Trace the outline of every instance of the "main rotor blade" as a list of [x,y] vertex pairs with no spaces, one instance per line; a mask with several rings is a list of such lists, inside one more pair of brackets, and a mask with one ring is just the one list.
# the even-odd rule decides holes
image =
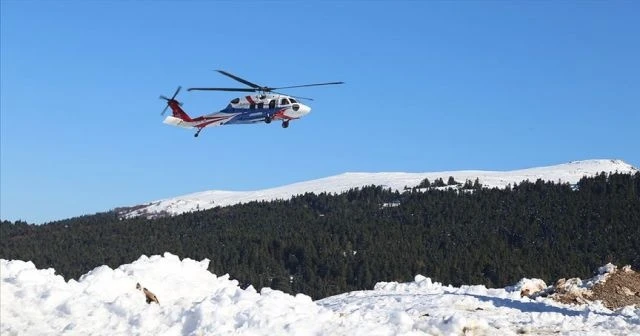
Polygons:
[[274,89],[287,89],[291,88],[308,87],[314,86],[331,85],[342,84],[345,82],[325,82],[327,83],[308,84],[304,85],[300,85],[283,87],[271,88]]
[[165,100],[169,101],[170,99],[163,95],[160,95],[159,98]]
[[296,96],[291,95],[279,92],[271,91],[273,93],[280,94],[278,95],[283,95],[291,97],[298,99],[300,99],[312,101],[315,100],[312,98]]
[[166,111],[169,106],[168,103],[167,105],[162,112],[161,115],[164,115]]
[[188,91],[224,91],[245,92],[254,92],[259,91],[259,89],[239,88],[189,88]]
[[244,84],[257,89],[260,88],[261,88],[261,86],[241,78],[222,70],[216,70],[216,71],[233,79]]

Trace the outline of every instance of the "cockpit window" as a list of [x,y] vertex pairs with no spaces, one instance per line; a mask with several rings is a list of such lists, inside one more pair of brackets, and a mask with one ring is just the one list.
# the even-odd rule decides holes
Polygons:
[[290,97],[290,102],[293,103],[297,103],[297,101],[295,99],[291,98]]
[[281,105],[288,105],[289,103],[289,102],[287,98],[283,98],[282,100],[281,98]]
[[235,99],[231,100],[231,104],[238,104],[239,102],[239,98],[233,98]]

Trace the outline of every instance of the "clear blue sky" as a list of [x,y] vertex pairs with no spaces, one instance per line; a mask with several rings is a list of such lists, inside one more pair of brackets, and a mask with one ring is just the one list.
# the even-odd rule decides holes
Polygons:
[[[640,167],[640,3],[636,1],[459,1],[324,1],[230,2],[196,1],[2,1],[1,6],[1,205],[1,218],[41,223],[203,190],[256,190],[352,171],[508,170],[598,158],[616,158]],[[345,81],[346,85],[288,90],[290,94],[314,97],[312,113],[283,130],[278,123],[247,126],[238,125],[205,129],[197,140],[190,131],[162,124],[160,94],[171,95],[177,86],[235,86],[239,84],[211,70],[223,69],[262,85],[280,86],[329,81]],[[234,93],[184,91],[178,97],[192,117],[224,108]]]

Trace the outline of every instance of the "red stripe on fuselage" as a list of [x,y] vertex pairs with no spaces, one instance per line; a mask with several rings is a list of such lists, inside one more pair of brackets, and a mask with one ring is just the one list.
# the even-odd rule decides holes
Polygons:
[[192,120],[192,121],[197,122],[204,121],[204,123],[202,123],[195,126],[197,127],[203,127],[209,125],[209,124],[225,120],[230,118],[230,116],[221,116],[217,117],[199,117]]
[[210,121],[208,122],[202,123],[195,126],[195,127],[199,128],[203,128],[211,124],[217,122],[215,121]]
[[211,117],[202,116],[198,117],[191,120],[197,122],[197,121],[214,120],[221,120],[229,117],[227,116],[223,116]]
[[251,96],[247,96],[245,97],[247,101],[251,104],[255,104],[255,103],[252,98]]

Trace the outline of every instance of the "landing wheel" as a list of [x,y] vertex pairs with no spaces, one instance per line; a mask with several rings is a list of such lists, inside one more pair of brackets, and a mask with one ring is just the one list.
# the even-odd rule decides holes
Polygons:
[[270,124],[272,120],[270,116],[266,116],[268,117],[265,117],[265,123]]
[[202,129],[201,128],[199,129],[198,130],[194,135],[194,137],[198,137],[200,132],[201,132]]
[[284,128],[288,128],[289,125],[289,121],[285,121],[282,123],[282,127]]

